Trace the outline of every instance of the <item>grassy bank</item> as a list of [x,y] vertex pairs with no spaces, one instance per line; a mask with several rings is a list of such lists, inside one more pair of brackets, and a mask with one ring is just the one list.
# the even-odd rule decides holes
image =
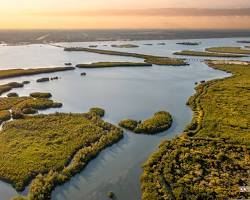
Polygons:
[[250,50],[243,49],[240,47],[210,47],[212,48],[208,48],[205,50],[210,52],[225,53],[232,53],[237,54],[250,55]]
[[[188,56],[195,56],[212,57],[227,57],[231,58],[230,57],[234,58],[235,56],[235,58],[240,57],[246,57],[248,56],[233,54],[226,54],[223,52],[207,52],[197,51],[185,50],[180,52],[176,52],[173,54],[177,55]],[[232,51],[231,53],[233,53]]]
[[118,45],[115,44],[111,45],[111,47],[118,48],[138,48],[139,46],[138,45],[130,44],[122,44]]
[[187,63],[182,59],[171,58],[167,57],[155,56],[142,54],[134,53],[123,52],[107,50],[94,49],[77,47],[71,47],[67,48],[64,48],[64,51],[74,52],[75,51],[84,51],[94,53],[110,55],[121,56],[134,57],[144,59],[146,63],[154,64],[159,65],[171,65],[176,66],[187,65]]
[[152,134],[156,134],[160,132],[164,131],[170,128],[172,123],[172,118],[170,114],[168,112],[164,111],[160,111],[158,112],[157,112],[150,118],[142,122],[138,122],[136,121],[131,119],[127,119],[120,121],[119,125],[122,127],[132,131],[136,133]]
[[72,67],[56,67],[52,68],[43,68],[25,69],[16,69],[4,70],[0,70],[0,79],[16,77],[23,76],[33,75],[47,73],[59,72],[62,71],[73,70],[76,68]]
[[245,198],[249,198],[249,193],[240,193],[240,186],[249,186],[250,166],[250,117],[249,113],[250,107],[250,65],[222,64],[215,64],[211,61],[208,65],[214,68],[232,73],[232,77],[207,82],[199,85],[196,89],[196,94],[189,99],[188,103],[194,112],[192,123],[186,129],[183,135],[171,141],[166,141],[161,144],[158,151],[154,153],[144,165],[144,171],[141,179],[142,185],[142,200],[169,199],[226,199],[235,198],[240,199]]
[[98,68],[119,67],[133,67],[148,66],[152,66],[152,64],[147,63],[143,63],[127,62],[96,62],[98,63],[84,64],[77,64],[76,67],[81,68]]

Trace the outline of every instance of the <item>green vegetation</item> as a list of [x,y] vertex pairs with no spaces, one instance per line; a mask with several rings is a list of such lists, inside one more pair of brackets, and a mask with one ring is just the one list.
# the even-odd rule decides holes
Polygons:
[[31,93],[30,96],[34,98],[51,98],[52,97],[51,93],[47,93],[37,92],[33,92],[35,93]]
[[107,194],[108,197],[112,199],[114,198],[114,193],[111,191],[110,190]]
[[141,200],[170,199],[232,199],[249,199],[249,193],[241,193],[239,186],[249,186],[250,166],[250,117],[249,113],[250,107],[250,63],[234,64],[239,62],[227,62],[207,61],[208,65],[213,68],[226,71],[232,73],[232,77],[210,81],[196,86],[196,94],[189,99],[188,104],[194,112],[192,123],[188,125],[183,135],[171,141],[166,141],[161,144],[158,151],[154,153],[144,165],[144,171],[141,179],[143,195]]
[[138,48],[139,46],[138,45],[130,44],[123,44],[119,45],[111,45],[111,47],[120,48]]
[[162,42],[163,43],[159,43],[156,45],[166,45],[166,43]]
[[37,82],[46,82],[50,81],[50,78],[46,77],[42,78],[37,79],[36,83]]
[[135,130],[138,125],[138,121],[131,119],[126,119],[121,121],[120,120],[119,125],[120,127],[133,131]]
[[205,52],[197,51],[186,50],[179,52],[175,52],[174,55],[190,56],[196,56],[211,57],[246,57],[248,56],[233,54],[223,54],[224,52],[223,53],[221,52],[222,53],[216,52]]
[[136,66],[134,67],[143,66],[152,66],[152,64],[147,63],[143,63],[127,62],[96,62],[98,63],[84,64],[77,64],[76,67],[81,68],[98,68],[115,67],[129,67]]
[[0,95],[1,95],[6,92],[8,92],[14,88],[20,88],[24,86],[22,83],[12,82],[7,84],[1,85],[0,86]]
[[16,97],[20,96],[16,93],[14,92],[13,93],[9,93],[8,92],[7,97]]
[[0,124],[2,124],[2,122],[6,121],[10,119],[11,119],[11,114],[9,110],[1,110],[0,113]]
[[232,53],[237,54],[250,55],[250,50],[243,49],[239,47],[210,47],[212,48],[208,48],[205,50],[210,52],[225,53]]
[[250,41],[246,40],[239,40],[241,41],[237,41],[237,43],[243,43],[247,44],[250,43]]
[[56,67],[52,68],[45,68],[27,69],[16,69],[4,70],[0,70],[0,79],[15,77],[24,76],[40,74],[46,73],[50,73],[62,71],[72,70],[76,69],[73,67]]
[[139,123],[137,127],[134,130],[135,133],[139,133],[154,134],[164,131],[170,128],[172,123],[172,118],[170,114],[168,112],[164,111],[161,111],[157,112],[150,118],[146,120],[141,123]]
[[4,124],[0,137],[0,177],[5,180],[13,184],[16,189],[23,190],[25,185],[33,178],[27,199],[32,200],[45,199],[49,199],[52,191],[57,185],[64,183],[77,173],[78,173],[87,165],[89,161],[93,159],[98,155],[100,151],[118,141],[123,137],[122,130],[106,122],[102,121],[100,117],[93,112],[81,114],[70,114],[60,113],[45,115],[28,116],[23,119],[11,121]]
[[183,59],[173,58],[157,56],[148,55],[135,53],[122,52],[116,51],[106,50],[94,49],[78,47],[71,47],[67,48],[64,48],[64,51],[70,51],[68,52],[77,51],[84,51],[94,53],[110,55],[121,56],[134,57],[144,59],[146,63],[154,64],[159,65],[171,65],[176,66],[189,65]]
[[25,85],[30,83],[30,81],[23,81],[22,83]]
[[91,108],[90,108],[89,112],[99,116],[102,117],[105,115],[105,110],[101,108],[95,107]]
[[130,119],[126,119],[119,122],[119,126],[123,127],[136,133],[155,134],[166,130],[170,128],[172,123],[172,118],[170,114],[168,112],[164,111],[161,111],[157,112],[150,118],[142,122]]
[[[45,99],[36,99],[29,97],[10,97],[12,98],[5,97],[1,97],[0,100],[0,111],[7,111],[11,109],[12,111],[12,117],[15,119],[24,118],[25,114],[32,114],[28,111],[33,110],[41,110],[51,108],[57,108],[62,106],[62,104],[60,103],[55,102],[51,100]],[[35,111],[31,112],[34,113],[34,112]]]
[[202,44],[199,42],[180,42],[175,44],[182,45],[187,45],[192,46],[196,46]]

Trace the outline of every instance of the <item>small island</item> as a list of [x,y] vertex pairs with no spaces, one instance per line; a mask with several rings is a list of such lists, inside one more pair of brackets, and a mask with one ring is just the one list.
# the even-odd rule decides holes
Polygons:
[[238,41],[237,42],[237,43],[250,44],[250,40],[240,40]]
[[176,58],[171,58],[167,57],[157,56],[142,54],[135,53],[123,52],[108,50],[95,49],[79,47],[66,47],[68,48],[64,48],[64,51],[72,52],[77,51],[82,51],[94,53],[109,55],[122,56],[140,58],[145,60],[143,61],[150,64],[161,65],[178,66],[182,66],[189,65],[184,59]]
[[37,98],[46,98],[44,99],[48,98],[47,99],[52,97],[52,94],[47,92],[33,92],[35,93],[31,93],[30,96],[30,97]]
[[206,48],[206,51],[220,53],[230,53],[237,54],[250,55],[250,50],[246,49],[242,49],[241,47],[212,47],[210,48]]
[[111,45],[111,47],[118,48],[138,48],[139,46],[138,45],[130,44],[122,44],[118,45],[114,44],[115,45]]
[[201,42],[179,42],[175,44],[182,45],[193,46],[197,46],[201,44]]
[[16,88],[20,88],[24,87],[24,84],[22,83],[15,82],[11,82],[7,84],[0,85],[0,95],[2,95],[4,93],[8,92],[13,89]]
[[152,134],[156,134],[169,129],[171,127],[172,121],[172,119],[171,114],[165,111],[160,111],[158,112],[157,112],[150,118],[142,122],[130,119],[126,119],[119,122],[119,126],[123,127],[136,133]]
[[175,52],[174,55],[189,56],[206,57],[218,57],[233,58],[248,57],[248,56],[236,54],[223,53],[217,52],[209,52],[205,51],[205,52],[200,51],[196,51],[184,50],[185,51]]
[[142,63],[126,62],[95,62],[97,63],[85,64],[77,64],[76,67],[79,68],[100,68],[117,67],[137,67],[148,66],[152,66],[152,64],[146,63]]
[[39,74],[48,73],[58,72],[72,70],[76,69],[73,67],[55,67],[53,68],[44,68],[26,69],[14,69],[4,70],[0,70],[0,79],[16,77],[23,76],[27,76]]

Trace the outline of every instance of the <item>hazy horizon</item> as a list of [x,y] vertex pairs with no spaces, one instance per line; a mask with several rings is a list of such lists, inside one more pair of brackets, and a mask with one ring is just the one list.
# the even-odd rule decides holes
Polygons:
[[220,0],[220,2],[213,0],[206,2],[201,2],[197,0],[170,0],[166,2],[165,0],[145,1],[134,1],[130,0],[119,2],[115,0],[87,0],[83,1],[79,0],[55,0],[51,1],[47,0],[25,0],[21,1],[17,0],[8,0],[10,1],[0,2],[0,29],[250,29],[250,2],[246,0],[240,0],[236,2],[232,0]]

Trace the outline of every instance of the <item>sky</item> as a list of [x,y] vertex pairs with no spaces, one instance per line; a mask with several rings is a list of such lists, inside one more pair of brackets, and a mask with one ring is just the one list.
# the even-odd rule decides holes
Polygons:
[[197,0],[111,0],[2,0],[0,3],[0,28],[3,29],[108,29],[133,28],[138,29],[142,28],[179,29],[210,29],[214,28],[219,29],[250,29],[250,0],[211,0],[207,1]]

